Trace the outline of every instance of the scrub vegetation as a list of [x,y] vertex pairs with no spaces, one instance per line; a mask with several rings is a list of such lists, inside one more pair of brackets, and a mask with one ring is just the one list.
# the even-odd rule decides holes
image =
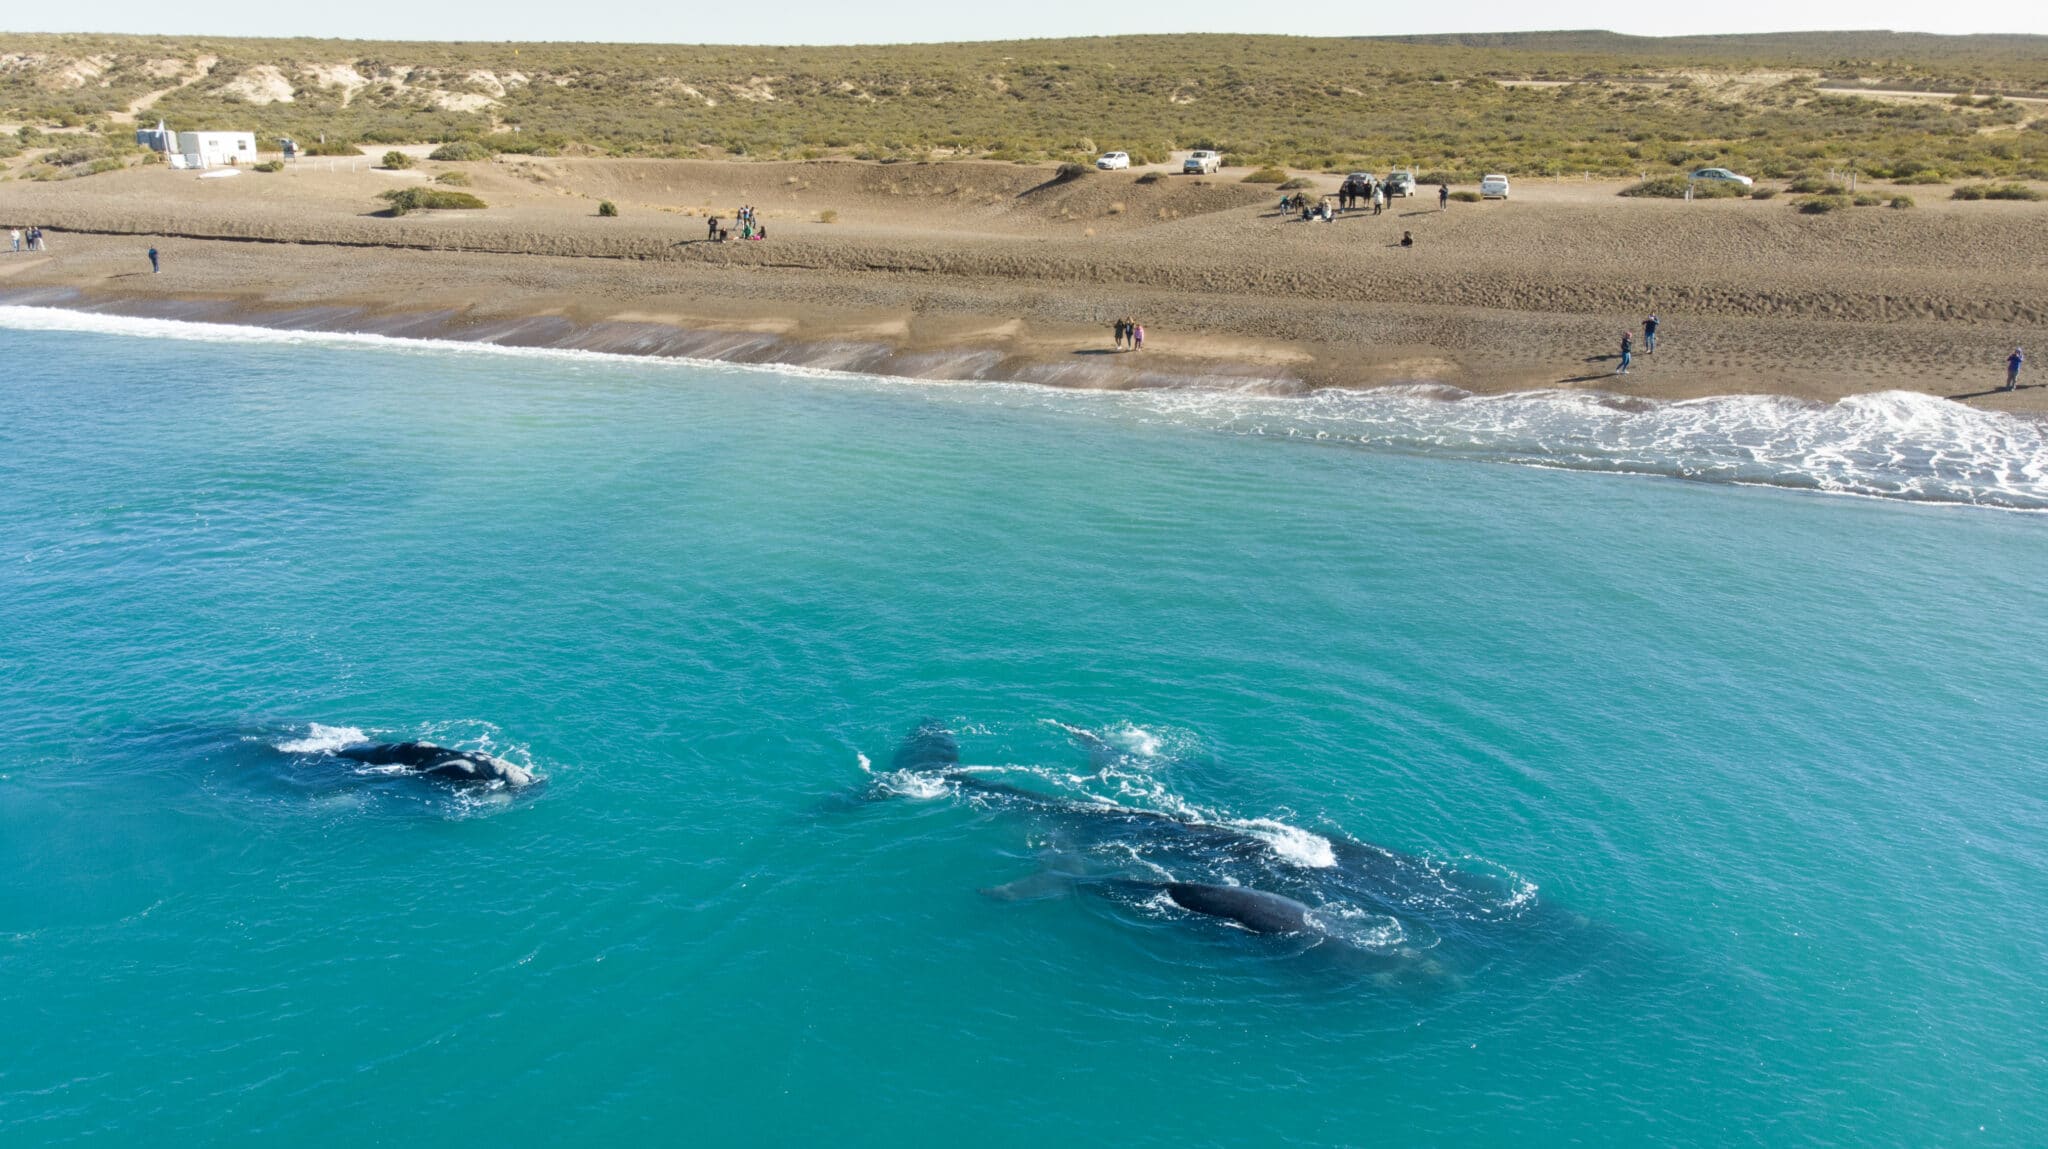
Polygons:
[[393,216],[401,216],[416,210],[477,210],[487,207],[484,201],[470,193],[422,187],[387,190],[379,195],[388,205],[387,212]]
[[913,46],[801,48],[569,44],[407,43],[17,34],[0,60],[0,120],[126,138],[133,105],[182,129],[245,129],[337,150],[423,143],[448,145],[443,155],[475,160],[502,153],[918,160],[969,157],[1026,162],[1086,162],[1100,149],[1127,149],[1138,163],[1165,159],[1173,149],[1216,147],[1232,164],[1332,171],[1414,165],[1461,182],[1485,172],[1648,176],[1719,165],[1770,179],[1841,169],[1887,179],[2010,179],[2048,176],[2048,37],[1840,33],[1648,39],[1596,32],[1386,39],[1316,39],[1270,36],[1158,36]]

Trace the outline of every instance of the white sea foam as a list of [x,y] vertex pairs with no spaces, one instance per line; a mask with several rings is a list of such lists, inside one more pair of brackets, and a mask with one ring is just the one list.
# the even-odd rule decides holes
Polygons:
[[1143,727],[1126,722],[1112,727],[1104,732],[1105,739],[1127,752],[1142,758],[1156,758],[1161,752],[1163,742],[1160,735]]
[[86,333],[193,342],[283,346],[320,346],[366,348],[405,353],[480,355],[628,365],[670,364],[695,368],[815,378],[889,382],[892,378],[793,364],[748,364],[684,357],[650,356],[579,349],[504,345],[485,341],[400,337],[374,333],[321,331],[117,315],[38,306],[0,305],[0,329]]
[[1394,387],[1358,392],[1321,392],[1294,398],[1154,390],[1124,397],[1156,420],[1250,435],[1284,436],[1402,451],[1561,468],[1659,475],[1699,481],[1767,485],[1831,493],[2048,511],[2048,428],[2035,419],[1981,410],[1934,396],[1896,391],[1853,396],[1828,404],[1775,396],[1741,395],[1668,402],[1628,399],[1595,392],[1545,390],[1482,397],[1442,387]]
[[1282,859],[1295,865],[1310,868],[1330,868],[1337,864],[1333,845],[1327,838],[1274,819],[1262,818],[1230,821],[1223,824],[1242,830],[1263,841]]
[[295,754],[324,754],[369,741],[368,735],[362,730],[352,727],[332,727],[313,722],[303,737],[282,741],[275,744],[275,748],[281,752]]
[[893,770],[876,775],[877,786],[883,791],[917,800],[928,800],[944,796],[953,792],[953,785],[942,777],[910,770]]
[[1341,902],[1329,902],[1312,908],[1308,916],[1311,923],[1326,935],[1363,949],[1388,950],[1409,941],[1408,932],[1400,920],[1390,915]]
[[1926,502],[2048,512],[2048,429],[2040,420],[1978,409],[1930,395],[1896,391],[1850,396],[1832,404],[1749,394],[1660,403],[1590,391],[1546,390],[1482,396],[1435,384],[1281,395],[1242,390],[1167,387],[1114,392],[1075,391],[1031,383],[913,379],[786,364],[754,364],[354,333],[305,331],[100,314],[44,307],[0,305],[0,329],[93,333],[202,342],[378,348],[397,352],[508,356],[590,363],[680,365],[691,369],[834,380],[869,386],[914,387],[958,401],[1052,408],[1087,417],[1130,418],[1240,434],[1296,438],[1309,442],[1568,469],[1631,473]]

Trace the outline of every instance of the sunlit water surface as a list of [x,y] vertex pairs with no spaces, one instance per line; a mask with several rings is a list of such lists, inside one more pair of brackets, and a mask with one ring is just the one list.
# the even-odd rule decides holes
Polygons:
[[[1573,398],[1110,396],[214,333],[22,330],[0,346],[0,1143],[621,1143],[2034,1145],[2048,1109],[2048,797],[2044,797],[2048,520],[1950,503],[2048,507],[2039,429],[1896,395],[1828,409],[1759,400],[1656,408]],[[544,787],[466,792],[356,767],[323,751],[358,738],[429,738],[531,766]],[[1272,884],[1317,907],[1325,934],[1262,938],[1177,909],[1136,879]],[[924,718],[952,729],[975,788],[894,756]],[[1394,852],[1396,871],[1356,869],[1367,843]]]

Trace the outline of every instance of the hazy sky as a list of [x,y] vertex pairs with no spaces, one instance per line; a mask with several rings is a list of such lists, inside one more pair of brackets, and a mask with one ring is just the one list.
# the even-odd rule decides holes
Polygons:
[[1792,30],[1881,28],[1950,33],[1981,32],[2048,33],[2048,4],[2035,0],[1723,0],[1708,4],[1615,0],[1518,0],[1465,0],[1458,4],[1337,0],[1287,4],[1246,0],[951,0],[943,3],[812,0],[696,4],[605,1],[563,4],[557,0],[498,0],[489,4],[434,0],[358,0],[317,4],[272,0],[95,0],[34,4],[22,0],[0,22],[9,31],[83,31],[449,40],[583,40],[785,44],[876,43],[1169,32],[1263,32],[1329,36],[1573,28],[1598,28],[1649,35]]

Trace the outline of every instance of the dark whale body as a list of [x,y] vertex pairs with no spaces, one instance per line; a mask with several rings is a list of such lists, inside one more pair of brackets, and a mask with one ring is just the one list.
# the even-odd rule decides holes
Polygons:
[[390,743],[363,743],[333,751],[337,756],[368,765],[401,767],[417,775],[459,785],[473,785],[500,782],[511,788],[525,787],[536,782],[534,775],[523,767],[483,753],[444,748],[422,740]]
[[[1078,821],[1103,837],[1134,833],[1148,841],[1169,845],[1193,864],[1224,864],[1253,858],[1263,863],[1271,858],[1270,843],[1238,827],[1199,821],[1156,811],[1090,803],[1028,789],[960,767],[957,740],[944,724],[929,719],[922,721],[900,745],[891,764],[897,769],[945,779],[962,792]],[[1088,887],[1115,889],[1143,897],[1163,892],[1174,905],[1191,913],[1228,921],[1258,935],[1321,933],[1308,904],[1287,895],[1249,886],[1193,881],[1159,881],[1123,875],[1091,874],[1079,857],[1051,857],[1037,874],[983,892],[1004,900],[1037,900]],[[1331,840],[1340,866],[1357,876],[1405,859],[1389,850],[1340,837]]]
[[1310,918],[1310,907],[1290,897],[1247,887],[1181,882],[1164,884],[1166,895],[1177,905],[1192,912],[1231,921],[1254,933],[1275,934],[1313,932],[1315,928]]

